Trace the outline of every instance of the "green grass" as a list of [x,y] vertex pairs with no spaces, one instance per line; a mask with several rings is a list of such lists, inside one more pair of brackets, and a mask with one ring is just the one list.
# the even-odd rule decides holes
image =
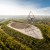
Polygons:
[[9,48],[7,48],[5,44],[1,41],[0,42],[0,50],[9,50]]
[[[3,47],[0,46],[3,49],[3,47],[4,47],[5,50],[6,50],[6,47],[7,47],[7,50],[8,50],[9,47],[9,50],[31,50],[31,48],[28,47],[28,46],[21,44],[19,41],[17,41],[12,37],[7,34],[2,29],[0,29],[0,39],[2,41],[1,44],[4,44],[2,45]],[[2,43],[3,42],[3,43]]]
[[[16,31],[6,26],[7,25],[7,23],[2,25],[1,29],[2,28],[2,30],[7,34],[6,36],[9,35],[10,37],[12,37],[13,40],[14,42],[14,39],[20,43],[23,44],[33,49],[32,50],[50,50],[50,26],[44,24],[35,24],[35,26],[37,26],[41,31],[44,38],[44,39],[35,39],[35,38],[28,36],[27,35],[23,34],[21,32]],[[13,42],[10,39],[11,43]],[[17,48],[15,47],[15,48]],[[10,38],[11,39],[11,38]],[[9,44],[9,43],[8,44]],[[23,50],[24,50],[24,49]]]

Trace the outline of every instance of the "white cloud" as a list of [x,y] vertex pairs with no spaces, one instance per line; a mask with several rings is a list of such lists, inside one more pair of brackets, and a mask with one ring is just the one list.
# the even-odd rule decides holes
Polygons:
[[23,15],[28,14],[28,11],[30,10],[23,8],[22,8],[17,5],[18,6],[8,5],[2,5],[4,4],[0,5],[0,15]]
[[1,3],[0,4],[0,15],[28,15],[30,10],[32,11],[34,15],[50,15],[50,7],[43,8],[39,8],[39,10],[37,5],[36,7],[35,3],[33,7],[31,5],[27,7],[28,6],[21,6],[12,2],[8,3],[7,1],[7,3],[3,2]]
[[37,13],[40,15],[50,15],[50,7],[44,7],[46,8],[41,8],[37,10]]

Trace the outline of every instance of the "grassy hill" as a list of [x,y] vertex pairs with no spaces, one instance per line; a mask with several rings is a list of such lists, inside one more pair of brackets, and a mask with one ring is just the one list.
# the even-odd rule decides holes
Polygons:
[[44,39],[36,39],[34,38],[21,33],[21,32],[16,31],[8,27],[7,26],[8,21],[6,22],[5,22],[1,24],[0,25],[1,25],[0,32],[0,41],[1,45],[0,49],[3,50],[4,47],[4,50],[50,50],[50,26],[43,24],[35,24],[35,26],[37,26],[41,31],[43,35]]
[[6,33],[1,29],[0,30],[0,49],[3,50],[31,50],[31,48],[29,48],[29,47],[25,45],[20,43],[20,42],[16,40],[12,37]]

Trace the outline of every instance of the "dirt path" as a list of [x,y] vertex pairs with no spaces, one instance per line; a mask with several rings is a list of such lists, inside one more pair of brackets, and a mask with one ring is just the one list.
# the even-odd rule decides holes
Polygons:
[[28,25],[27,25],[23,23],[16,22],[12,22],[7,25],[7,26],[11,28],[20,32],[22,32],[22,33],[35,38],[39,39],[43,39],[43,37],[41,31],[40,32],[39,28],[37,28],[37,27],[33,25],[29,25],[29,26],[28,28]]

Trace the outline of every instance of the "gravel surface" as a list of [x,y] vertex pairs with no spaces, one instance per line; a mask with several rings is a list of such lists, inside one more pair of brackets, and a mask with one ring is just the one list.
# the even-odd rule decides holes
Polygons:
[[22,33],[35,38],[39,39],[43,39],[42,33],[41,32],[39,28],[33,25],[27,24],[16,22],[12,22],[7,25],[7,26],[11,28],[20,32],[22,32]]

